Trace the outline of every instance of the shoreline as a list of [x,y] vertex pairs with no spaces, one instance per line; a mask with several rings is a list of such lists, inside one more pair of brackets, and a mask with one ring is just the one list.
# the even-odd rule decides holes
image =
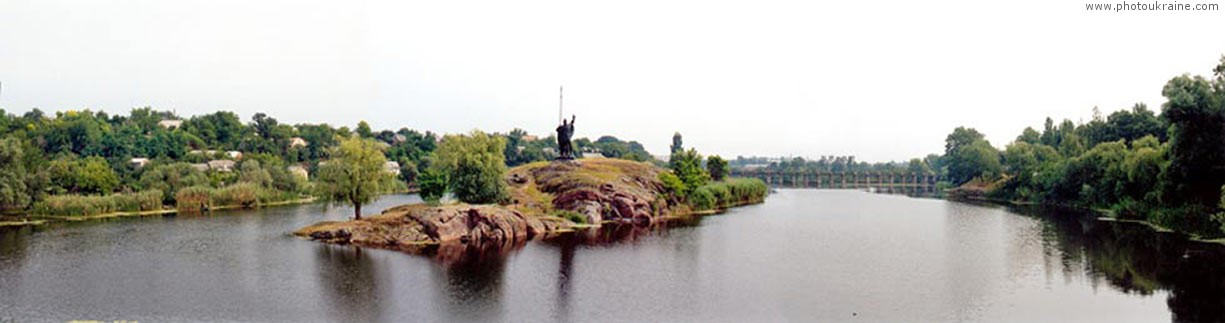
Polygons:
[[[30,216],[28,220],[6,221],[0,221],[0,227],[5,227],[36,226],[59,222],[75,222],[127,217],[137,217],[186,213],[205,213],[215,211],[246,209],[257,209],[267,207],[274,207],[309,204],[318,202],[316,197],[307,197],[296,199],[273,202],[262,204],[257,207],[246,207],[242,205],[227,205],[212,207],[207,211],[193,212],[189,212],[176,209],[165,209],[157,210],[112,212],[100,214],[82,216],[66,215],[44,215]],[[388,194],[400,194],[403,192],[396,192]]]
[[1208,239],[1196,234],[1178,231],[1153,223],[1147,220],[1133,219],[1121,219],[1113,217],[1114,212],[1106,209],[1093,208],[1063,204],[1042,203],[1021,201],[1013,201],[989,198],[984,196],[978,196],[952,197],[945,195],[942,199],[957,202],[977,202],[1008,206],[1029,206],[1066,208],[1091,213],[1095,215],[1094,220],[1102,222],[1112,222],[1146,226],[1156,232],[1174,234],[1183,236],[1189,241],[1216,245],[1221,246],[1225,246],[1225,238]]

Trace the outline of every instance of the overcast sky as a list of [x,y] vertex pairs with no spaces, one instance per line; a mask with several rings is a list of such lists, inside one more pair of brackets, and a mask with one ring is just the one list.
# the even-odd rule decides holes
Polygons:
[[673,132],[682,132],[686,145],[707,154],[789,156],[856,155],[861,161],[901,160],[943,151],[943,138],[957,125],[975,126],[1000,148],[1027,126],[1040,127],[1045,117],[1088,120],[1095,105],[1107,113],[1142,102],[1159,111],[1162,85],[1177,74],[1209,74],[1225,50],[1225,12],[1086,12],[1085,1],[848,1],[744,2],[597,1],[116,1],[0,0],[0,107],[17,114],[38,107],[46,111],[88,108],[125,113],[133,107],[150,106],[190,115],[230,109],[245,119],[264,111],[284,122],[350,125],[365,119],[376,128],[410,128],[452,133],[475,129],[504,132],[516,126],[545,136],[556,126],[558,86],[565,84],[566,115],[577,114],[576,136],[596,137],[607,134],[644,143],[653,154],[665,153]]

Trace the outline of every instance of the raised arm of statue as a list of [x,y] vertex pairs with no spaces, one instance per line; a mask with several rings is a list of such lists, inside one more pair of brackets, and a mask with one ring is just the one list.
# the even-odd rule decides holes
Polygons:
[[572,115],[572,118],[570,122],[570,125],[573,125],[574,123],[575,117],[576,119],[575,115]]

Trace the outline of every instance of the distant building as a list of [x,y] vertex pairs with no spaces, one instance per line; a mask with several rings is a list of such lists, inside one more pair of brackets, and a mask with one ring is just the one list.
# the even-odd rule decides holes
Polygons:
[[396,175],[400,175],[400,165],[398,162],[392,161],[387,161],[384,166],[385,171],[392,174]]
[[525,135],[521,137],[521,141],[526,142],[530,142],[534,141],[539,140],[539,137],[535,135]]
[[303,179],[309,179],[309,171],[304,167],[300,165],[292,165],[287,167],[287,169],[290,173]]
[[243,155],[242,152],[238,151],[227,151],[226,154],[231,158],[237,160],[241,160]]
[[163,120],[158,123],[159,126],[169,129],[172,129],[179,128],[183,122],[183,120]]
[[191,166],[197,170],[202,171],[208,171],[210,167],[207,163],[199,163],[195,164],[191,164]]
[[395,142],[400,143],[405,142],[407,141],[407,137],[401,134],[397,134],[393,136]]
[[601,154],[599,153],[585,152],[583,153],[582,154],[582,158],[603,158],[605,157]]
[[233,170],[236,165],[236,162],[232,160],[212,160],[207,163],[208,168],[215,171],[222,172],[229,172]]
[[300,137],[292,137],[290,140],[290,147],[304,147],[308,146],[308,142],[302,138]]
[[133,167],[138,169],[143,167],[149,164],[150,160],[147,158],[132,158],[129,162]]

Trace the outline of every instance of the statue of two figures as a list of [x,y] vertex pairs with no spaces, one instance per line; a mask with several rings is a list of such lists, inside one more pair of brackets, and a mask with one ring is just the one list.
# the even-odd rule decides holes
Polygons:
[[575,116],[572,114],[572,119],[567,122],[563,117],[562,124],[555,130],[557,131],[558,149],[559,154],[556,160],[572,160],[576,158],[573,150],[572,141],[572,137],[574,133],[574,124]]

